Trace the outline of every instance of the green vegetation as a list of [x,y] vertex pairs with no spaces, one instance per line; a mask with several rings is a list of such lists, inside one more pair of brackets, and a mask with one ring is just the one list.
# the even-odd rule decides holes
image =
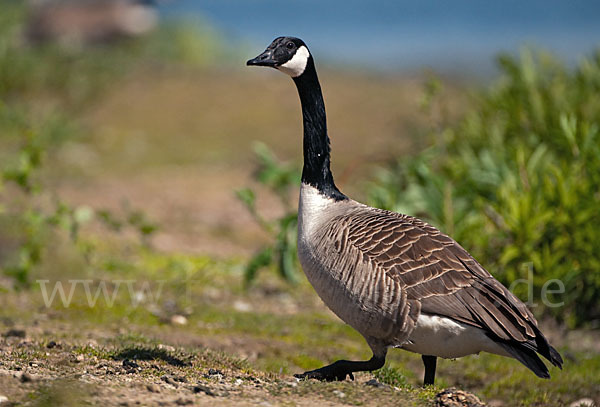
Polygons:
[[[551,57],[524,50],[519,59],[504,56],[499,59],[502,75],[495,85],[474,98],[471,109],[458,124],[437,128],[431,136],[435,144],[413,158],[399,160],[380,172],[377,180],[370,188],[370,204],[425,218],[456,239],[508,287],[518,279],[529,279],[532,270],[533,298],[524,284],[515,285],[515,293],[531,304],[541,305],[534,311],[543,311],[572,326],[596,325],[600,319],[600,256],[600,210],[600,91],[600,52],[582,61],[577,69],[568,70]],[[546,306],[563,302],[565,306]]]
[[24,29],[25,7],[22,2],[10,2],[2,3],[0,10],[0,146],[0,193],[4,202],[0,205],[0,241],[4,239],[11,242],[0,254],[0,271],[13,278],[18,288],[30,285],[33,270],[40,267],[45,252],[52,250],[53,242],[64,233],[86,258],[90,256],[91,242],[78,242],[80,228],[94,219],[117,233],[129,228],[135,230],[145,244],[158,227],[141,209],[125,207],[121,218],[105,209],[93,211],[85,205],[73,206],[46,188],[47,178],[46,173],[52,174],[55,166],[50,162],[56,159],[56,153],[67,140],[84,138],[85,130],[76,119],[103,91],[131,73],[150,63],[204,66],[218,55],[215,35],[208,30],[203,32],[191,25],[165,25],[147,38],[124,40],[114,46],[102,46],[84,50],[66,49],[51,43],[33,46],[24,43],[21,37]]
[[295,166],[280,163],[273,153],[263,143],[257,143],[254,149],[259,162],[259,167],[255,173],[256,180],[267,187],[278,199],[284,209],[284,214],[276,220],[268,220],[257,211],[256,204],[256,194],[252,189],[246,188],[236,191],[237,197],[244,205],[258,225],[271,236],[272,242],[261,249],[252,257],[245,269],[245,279],[247,286],[254,280],[259,269],[274,264],[282,277],[287,281],[292,283],[297,282],[298,267],[297,254],[297,210],[291,200],[291,195],[293,188],[297,189],[300,184],[300,173]]

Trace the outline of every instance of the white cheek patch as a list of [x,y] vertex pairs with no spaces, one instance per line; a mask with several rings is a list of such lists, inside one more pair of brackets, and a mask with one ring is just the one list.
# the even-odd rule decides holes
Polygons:
[[296,52],[294,56],[290,60],[284,64],[283,64],[276,68],[292,77],[301,76],[305,69],[310,55],[308,50],[305,46],[301,46]]

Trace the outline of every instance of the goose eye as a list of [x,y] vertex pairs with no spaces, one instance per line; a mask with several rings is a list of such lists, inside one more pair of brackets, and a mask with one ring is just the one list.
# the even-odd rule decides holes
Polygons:
[[286,45],[287,48],[290,49],[294,48],[294,43],[292,42],[288,42]]

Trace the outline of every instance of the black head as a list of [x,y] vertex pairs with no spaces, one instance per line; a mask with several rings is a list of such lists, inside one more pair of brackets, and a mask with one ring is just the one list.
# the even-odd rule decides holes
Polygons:
[[275,68],[293,77],[298,77],[303,73],[311,57],[306,45],[301,39],[293,37],[278,37],[272,42],[264,52],[255,58],[247,61],[247,65],[264,66]]

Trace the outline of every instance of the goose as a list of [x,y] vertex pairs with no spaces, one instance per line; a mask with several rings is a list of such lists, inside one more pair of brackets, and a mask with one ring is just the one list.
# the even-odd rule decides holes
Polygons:
[[422,355],[425,370],[423,385],[434,385],[437,357],[451,359],[486,352],[516,359],[541,378],[550,378],[549,371],[538,355],[542,356],[555,366],[562,368],[563,359],[541,332],[535,318],[523,303],[489,273],[457,242],[426,222],[407,215],[370,207],[347,197],[336,187],[330,167],[330,144],[327,132],[325,106],[312,54],[301,39],[293,37],[278,37],[257,57],[247,61],[247,65],[272,67],[288,75],[294,80],[300,98],[303,121],[303,163],[298,214],[298,256],[305,275],[324,303],[341,319],[364,337],[372,352],[372,357],[365,361],[339,360],[327,366],[295,375],[299,379],[315,379],[327,381],[354,379],[353,372],[375,370],[384,366],[388,348],[399,348]]

